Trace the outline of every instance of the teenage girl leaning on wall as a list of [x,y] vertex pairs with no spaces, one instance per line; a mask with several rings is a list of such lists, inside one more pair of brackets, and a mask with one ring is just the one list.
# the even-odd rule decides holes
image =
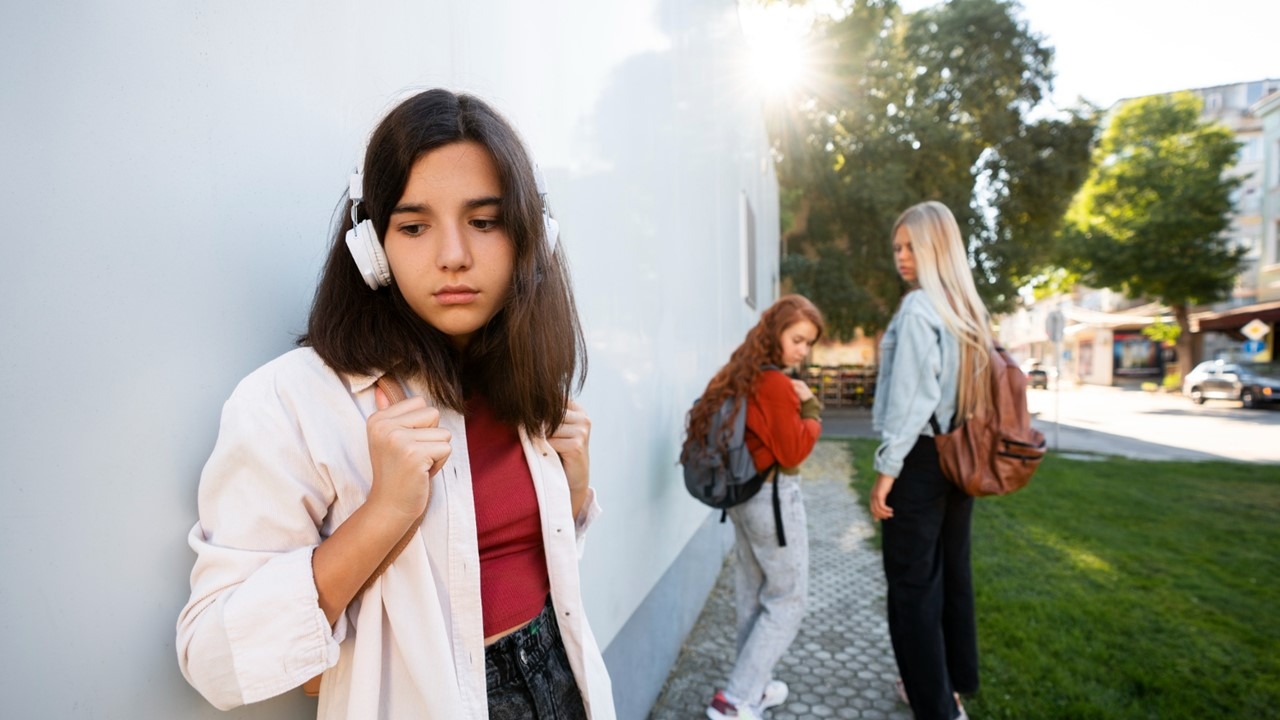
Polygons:
[[870,512],[883,523],[882,551],[888,590],[888,623],[900,675],[897,691],[918,719],[933,720],[967,718],[959,697],[976,692],[979,684],[974,599],[970,563],[970,523],[974,499],[942,475],[930,420],[949,428],[953,418],[969,418],[990,397],[987,359],[992,340],[988,313],[978,295],[958,225],[946,205],[930,201],[908,208],[898,219],[891,234],[896,268],[910,289],[888,327],[881,344],[881,363],[872,423],[883,435],[874,463],[878,475],[870,496]]
[[[613,718],[610,681],[583,610],[577,563],[584,531],[599,511],[588,477],[589,418],[569,395],[585,374],[584,346],[566,268],[529,155],[512,127],[480,99],[435,89],[402,101],[375,129],[328,257],[301,346],[245,377],[225,405],[217,443],[200,479],[198,520],[188,539],[197,554],[189,603],[179,617],[177,647],[182,674],[214,705],[225,709],[287,692],[322,672],[319,718]],[[408,543],[381,575],[378,567],[406,535]]]
[[705,713],[713,720],[757,720],[764,709],[784,703],[789,692],[785,683],[772,677],[773,669],[796,635],[805,614],[809,563],[807,527],[798,468],[813,448],[821,432],[820,403],[805,383],[788,378],[779,368],[800,365],[823,331],[823,319],[817,308],[804,296],[787,294],[766,310],[724,367],[719,370],[689,414],[685,452],[708,433],[715,411],[730,397],[748,397],[745,440],[758,472],[779,465],[775,479],[787,545],[781,546],[773,508],[774,487],[767,484],[749,500],[727,510],[735,529],[735,600],[737,619],[737,657],[726,688],[716,693]]

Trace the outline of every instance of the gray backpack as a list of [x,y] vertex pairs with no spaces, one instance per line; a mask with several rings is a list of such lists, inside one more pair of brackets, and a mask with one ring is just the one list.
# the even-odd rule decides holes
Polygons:
[[[750,452],[745,444],[746,398],[732,397],[724,401],[714,416],[707,434],[701,443],[696,444],[682,464],[686,488],[692,496],[710,507],[722,510],[721,522],[725,522],[727,509],[745,502],[757,494],[770,476],[776,479],[778,464],[757,472]],[[785,533],[782,524],[777,482],[773,482],[773,509],[780,546],[786,546]],[[732,426],[728,444],[723,451],[717,450],[717,440],[726,425]]]

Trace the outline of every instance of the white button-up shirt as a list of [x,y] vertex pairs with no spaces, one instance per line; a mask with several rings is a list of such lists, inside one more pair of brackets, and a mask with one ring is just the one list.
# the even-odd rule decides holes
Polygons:
[[[375,410],[374,377],[336,374],[308,347],[282,355],[245,378],[225,404],[217,443],[200,479],[198,520],[188,539],[198,556],[191,577],[192,594],[177,623],[177,652],[182,673],[215,707],[226,709],[279,695],[324,672],[317,718],[487,718],[487,700],[478,543],[464,417],[441,407],[440,426],[452,432],[454,451],[432,480],[431,501],[419,532],[388,570],[330,626],[319,604],[311,562],[312,550],[365,502],[371,486],[372,471],[365,422]],[[565,648],[589,716],[596,720],[615,718],[609,676],[583,611],[578,566],[584,530],[600,512],[592,490],[578,518],[573,518],[567,480],[557,454],[544,439],[521,434],[521,440],[537,494],[552,598]],[[410,383],[410,395],[424,392]]]

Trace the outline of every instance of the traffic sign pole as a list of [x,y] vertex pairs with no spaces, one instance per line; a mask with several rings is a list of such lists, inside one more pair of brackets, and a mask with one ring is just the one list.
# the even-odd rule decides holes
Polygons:
[[1062,351],[1061,347],[1066,319],[1060,309],[1055,309],[1046,315],[1046,333],[1054,345],[1055,360],[1054,403],[1054,452],[1060,451],[1060,404],[1061,364]]

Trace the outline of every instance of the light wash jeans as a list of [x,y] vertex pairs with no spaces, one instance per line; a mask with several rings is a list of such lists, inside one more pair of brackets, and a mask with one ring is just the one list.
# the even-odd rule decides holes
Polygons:
[[787,545],[779,547],[773,511],[773,487],[768,483],[748,502],[727,510],[735,528],[735,596],[737,616],[737,658],[725,692],[751,705],[759,701],[777,663],[795,638],[806,612],[809,565],[809,553],[806,517],[800,485],[800,476],[779,474],[776,479]]

